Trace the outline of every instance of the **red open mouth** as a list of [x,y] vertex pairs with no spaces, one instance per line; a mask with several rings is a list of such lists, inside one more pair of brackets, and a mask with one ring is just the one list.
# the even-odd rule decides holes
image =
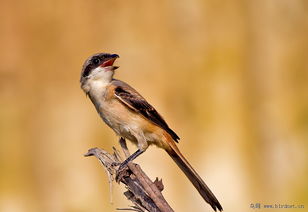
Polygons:
[[101,64],[101,67],[105,67],[112,66],[114,62],[117,58],[115,57],[116,58],[112,58],[106,61]]

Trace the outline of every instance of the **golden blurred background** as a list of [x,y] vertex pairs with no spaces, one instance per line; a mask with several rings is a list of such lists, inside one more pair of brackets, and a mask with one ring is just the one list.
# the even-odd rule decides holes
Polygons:
[[[0,59],[0,212],[60,212],[111,211],[131,205],[122,194],[124,189],[114,185],[113,204],[110,204],[108,180],[104,171],[96,159],[83,157],[89,148],[98,146],[111,152],[112,146],[118,147],[117,138],[112,131],[103,124],[90,101],[80,89],[79,78],[82,64],[89,55],[99,52],[116,53],[120,55],[116,77],[127,82],[137,89],[164,117],[172,128],[181,138],[179,148],[207,183],[226,211],[253,211],[250,204],[301,204],[308,208],[308,146],[308,0],[265,0],[253,1],[243,0],[221,1],[210,0],[124,1],[68,0],[40,1],[36,0],[20,1],[2,0],[1,4]],[[152,178],[161,177],[165,186],[164,195],[176,212],[212,211],[164,151],[152,147],[136,160]],[[258,209],[258,211],[281,211],[282,209]]]

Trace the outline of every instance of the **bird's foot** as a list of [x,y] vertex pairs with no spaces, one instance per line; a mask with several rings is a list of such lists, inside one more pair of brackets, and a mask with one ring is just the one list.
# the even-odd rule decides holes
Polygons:
[[128,170],[127,163],[123,163],[125,162],[121,163],[119,167],[116,172],[116,179],[115,177],[116,182],[118,182],[119,183],[124,176],[128,175],[128,171],[127,173]]

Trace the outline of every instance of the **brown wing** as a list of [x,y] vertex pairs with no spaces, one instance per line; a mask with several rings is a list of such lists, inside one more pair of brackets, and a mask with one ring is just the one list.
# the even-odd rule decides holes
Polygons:
[[167,131],[176,142],[180,139],[174,131],[170,129],[166,122],[165,121],[155,109],[155,108],[148,103],[140,94],[128,85],[122,81],[116,80],[116,84],[115,82],[116,87],[114,91],[115,92],[115,96],[124,104],[134,111],[139,113],[141,114],[146,118],[163,129]]

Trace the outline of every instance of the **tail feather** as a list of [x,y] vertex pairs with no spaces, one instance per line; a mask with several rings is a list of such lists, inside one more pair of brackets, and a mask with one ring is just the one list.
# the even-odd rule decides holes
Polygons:
[[172,144],[171,149],[166,150],[167,152],[185,174],[187,177],[198,191],[205,201],[210,204],[212,208],[216,211],[217,210],[222,211],[223,209],[216,197],[214,195],[205,183],[180,152],[178,148],[174,145],[173,146]]

